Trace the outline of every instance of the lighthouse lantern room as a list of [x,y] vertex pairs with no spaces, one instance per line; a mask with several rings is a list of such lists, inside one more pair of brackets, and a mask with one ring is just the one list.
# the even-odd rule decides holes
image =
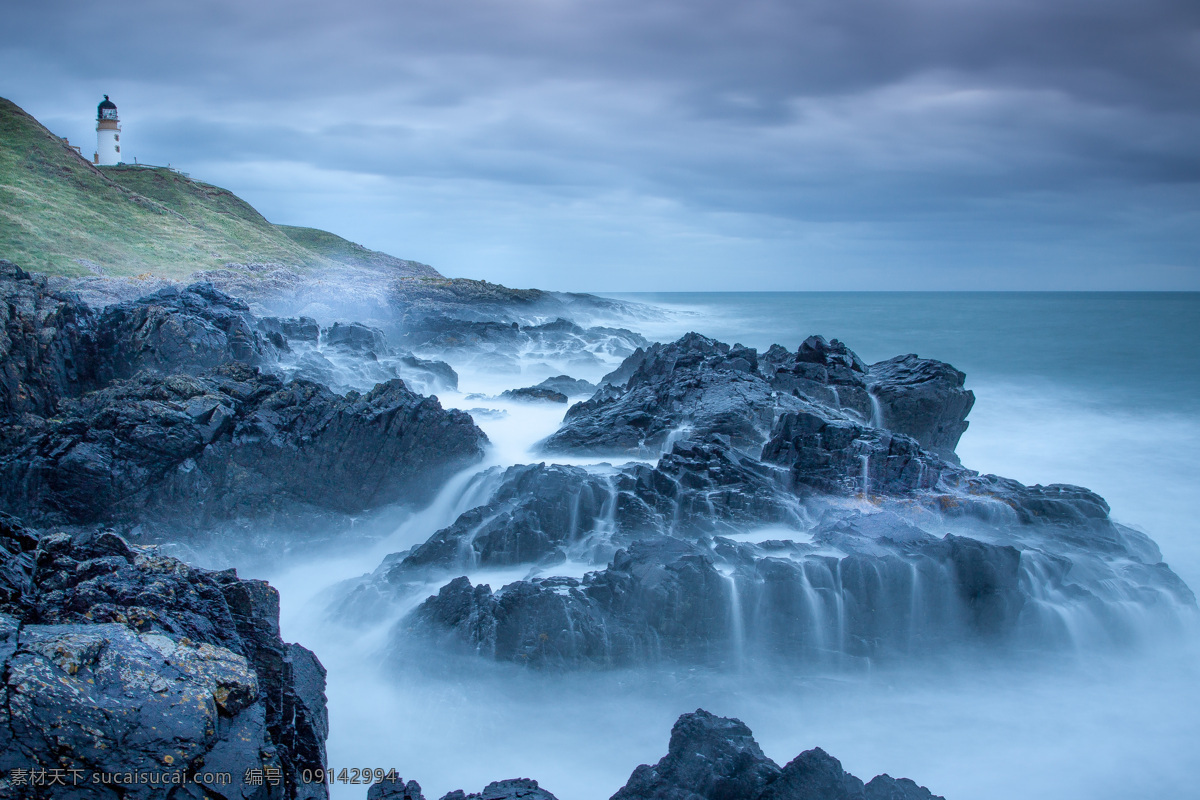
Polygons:
[[110,101],[107,94],[98,106],[97,123],[97,147],[93,162],[98,165],[115,165],[122,162],[121,153],[120,133],[121,129],[118,118],[116,105]]

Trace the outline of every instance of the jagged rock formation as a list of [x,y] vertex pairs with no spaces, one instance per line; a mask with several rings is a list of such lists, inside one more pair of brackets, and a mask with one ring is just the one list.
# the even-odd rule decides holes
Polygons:
[[99,315],[95,325],[99,376],[102,382],[115,378],[126,378],[144,370],[166,373],[196,373],[231,362],[255,365],[269,364],[277,360],[275,349],[255,328],[247,305],[201,282],[182,289],[171,287],[134,301],[110,306]]
[[[643,764],[634,770],[625,786],[612,795],[611,800],[945,800],[909,779],[880,775],[865,783],[844,770],[840,762],[817,747],[802,753],[782,768],[764,754],[749,728],[738,719],[718,717],[702,709],[681,715],[672,728],[667,755],[653,765]],[[555,796],[530,779],[511,779],[489,783],[481,792],[468,794],[459,789],[446,794],[440,800],[556,800]],[[418,782],[399,779],[373,784],[368,791],[367,800],[425,800]]]
[[568,397],[593,394],[598,387],[594,384],[582,379],[574,379],[567,375],[559,375],[547,379],[538,384],[536,388],[543,388],[558,392]]
[[467,564],[502,566],[524,563],[558,563],[568,558],[603,563],[620,547],[654,535],[697,536],[732,533],[750,525],[798,523],[796,503],[781,491],[778,471],[741,456],[717,438],[705,443],[681,442],[655,466],[639,464],[605,472],[564,465],[521,465],[507,469],[490,502],[464,513],[452,526],[437,532],[382,574],[393,585],[426,575],[450,572]]
[[[69,796],[84,798],[148,798],[162,796],[162,785],[117,786],[93,781],[92,775],[140,773],[179,776],[230,775],[229,783],[215,776],[211,794],[227,797],[234,787],[243,798],[326,798],[324,784],[303,782],[301,770],[324,768],[327,727],[323,668],[311,652],[279,638],[277,593],[266,582],[239,579],[233,571],[215,572],[197,569],[147,548],[133,548],[111,531],[39,534],[0,514],[0,691],[0,773],[41,769],[79,770],[84,780]],[[267,771],[278,779],[255,786],[243,782],[248,769]]]
[[779,414],[811,412],[816,405],[819,417],[883,428],[882,416],[887,418],[889,431],[915,439],[918,445],[956,463],[953,450],[966,426],[965,418],[974,396],[963,388],[963,375],[944,363],[907,356],[869,368],[840,341],[811,336],[793,354],[777,344],[760,357],[755,349],[727,345],[691,332],[676,342],[638,350],[602,381],[602,387],[592,398],[569,408],[564,426],[543,443],[547,453],[591,452],[646,456],[656,452],[675,435],[702,437],[714,432],[728,435],[737,447],[757,457]]
[[499,781],[488,784],[481,792],[468,794],[460,790],[453,791],[443,796],[440,800],[557,800],[553,794],[539,787],[538,782],[531,779],[519,778]]
[[943,800],[911,780],[879,775],[866,784],[843,770],[839,761],[818,748],[806,751],[781,768],[764,755],[747,726],[738,719],[718,717],[702,709],[679,717],[672,730],[668,752],[657,764],[637,767],[624,787],[612,796],[612,800],[832,800]]
[[630,373],[624,384],[616,384],[612,373],[593,397],[569,408],[562,428],[542,443],[547,453],[582,452],[625,455],[649,455],[659,452],[676,431],[698,439],[715,433],[728,436],[736,447],[756,455],[768,436],[778,408],[799,409],[805,402],[790,395],[779,395],[757,372],[757,358],[754,350],[726,345],[692,332],[669,346],[656,344],[631,356],[618,371]]
[[379,385],[366,395],[336,395],[320,385],[304,381],[288,382],[240,364],[228,364],[197,376],[144,374],[62,404],[56,417],[6,429],[6,438],[13,443],[0,458],[3,505],[32,519],[63,523],[174,518],[203,526],[220,520],[328,510],[347,514],[398,501],[420,502],[430,496],[451,473],[480,457],[485,439],[464,412],[444,411],[435,399],[415,395],[398,380]]
[[32,276],[10,262],[0,261],[0,415],[27,413],[45,415],[52,414],[60,397],[77,394],[96,383],[94,368],[96,345],[92,334],[94,314],[70,295],[50,290],[45,278]]
[[814,405],[803,410],[786,412],[780,415],[762,452],[762,460],[788,468],[795,485],[826,493],[848,494],[859,493],[893,494],[935,487],[943,473],[952,471],[951,466],[938,457],[922,449],[917,441],[907,436],[847,419]]
[[854,410],[861,416],[870,419],[871,405],[865,380],[867,368],[860,358],[843,343],[837,340],[827,341],[822,336],[809,336],[793,354],[778,345],[773,346],[760,358],[761,372],[774,388],[789,393],[798,393],[830,407],[842,407]]
[[[746,660],[830,663],[927,655],[960,646],[1070,647],[1082,631],[1104,643],[1125,641],[1144,624],[1119,610],[1133,604],[1169,627],[1194,610],[1196,600],[1146,536],[1111,521],[1104,500],[1079,486],[1033,486],[967,470],[928,451],[915,439],[856,418],[856,412],[792,394],[768,433],[761,460],[747,453],[756,408],[733,397],[775,402],[754,353],[693,335],[630,357],[625,389],[610,383],[574,410],[552,441],[621,442],[636,427],[642,445],[687,419],[694,427],[653,465],[637,463],[607,469],[538,464],[507,469],[490,499],[405,553],[394,554],[343,600],[346,614],[469,570],[530,565],[528,578],[500,587],[452,579],[397,627],[396,637],[419,635],[490,658],[550,668],[627,665],[662,659],[729,666]],[[832,374],[848,386],[866,371],[846,348],[817,339],[805,343],[797,359],[774,352],[772,364],[790,363],[789,382],[820,358],[821,381]],[[569,561],[597,567],[581,577],[555,576],[556,565]],[[948,407],[963,399],[955,377],[944,386]],[[757,541],[729,539],[765,526],[774,530]],[[927,403],[922,420],[937,419],[937,408]],[[711,431],[743,431],[741,439]],[[686,437],[707,430],[703,441]]]
[[568,396],[556,390],[537,386],[508,390],[501,393],[501,398],[530,402],[546,402],[566,404],[568,400]]
[[[425,501],[451,473],[481,456],[486,438],[465,413],[443,410],[436,399],[417,395],[395,378],[367,392],[337,395],[315,382],[287,381],[251,365],[276,359],[280,350],[267,338],[291,330],[304,337],[310,328],[304,321],[277,321],[264,332],[242,304],[204,285],[168,290],[97,313],[10,264],[0,264],[0,290],[5,298],[4,395],[0,418],[0,507],[39,524],[171,520],[204,526],[222,520],[308,512],[353,513],[388,503]],[[360,326],[342,326],[334,340],[358,341]]]
[[974,394],[964,388],[965,374],[942,362],[926,359],[909,354],[871,365],[868,372],[870,391],[879,404],[880,419],[874,421],[878,426],[901,432],[917,440],[926,449],[957,464],[954,449],[968,425],[966,418],[974,403]]
[[[557,800],[553,794],[540,788],[536,780],[521,778],[491,782],[480,792],[467,794],[462,790],[450,791],[439,800]],[[368,800],[425,800],[419,784],[415,781],[404,782],[402,778],[395,780],[387,780],[372,785],[369,789],[367,795]]]

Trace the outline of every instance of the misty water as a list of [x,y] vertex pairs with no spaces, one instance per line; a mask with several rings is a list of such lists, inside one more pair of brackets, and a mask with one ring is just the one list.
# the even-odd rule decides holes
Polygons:
[[[486,363],[449,360],[460,373],[459,392],[439,392],[442,404],[470,411],[493,443],[485,463],[454,477],[428,509],[380,511],[330,545],[238,558],[242,575],[266,578],[281,591],[283,637],[313,649],[328,669],[330,767],[394,767],[433,798],[455,787],[475,792],[491,779],[532,776],[563,800],[609,798],[638,764],[662,757],[674,718],[698,707],[746,721],[767,754],[782,764],[804,749],[820,745],[856,775],[905,775],[949,798],[1109,798],[1190,796],[1200,784],[1200,645],[1194,627],[1126,649],[1088,646],[1054,653],[948,653],[942,658],[885,667],[768,668],[739,652],[720,670],[681,666],[559,674],[421,652],[422,645],[385,664],[382,654],[397,621],[445,582],[440,580],[379,615],[352,624],[330,611],[348,582],[375,569],[385,556],[416,545],[486,498],[498,483],[498,467],[545,460],[534,445],[558,427],[562,405],[507,402],[493,396],[562,372],[594,381],[620,361],[603,352],[590,367],[531,358],[519,374],[488,371]],[[840,338],[870,362],[909,352],[950,362],[965,372],[977,400],[958,450],[965,466],[1034,483],[1073,483],[1091,487],[1110,502],[1114,519],[1152,535],[1172,568],[1193,588],[1200,586],[1200,527],[1193,507],[1200,474],[1200,296],[1139,294],[746,294],[627,295],[669,310],[662,319],[603,320],[637,329],[652,340],[669,341],[689,330],[763,349],[776,342],[793,349],[810,333]],[[495,588],[531,575],[529,566],[468,573]],[[735,539],[802,538],[803,532],[756,529],[740,532]],[[544,574],[582,574],[598,565],[568,562]],[[333,797],[362,797],[366,789],[334,784]],[[596,460],[554,458],[604,471]]]

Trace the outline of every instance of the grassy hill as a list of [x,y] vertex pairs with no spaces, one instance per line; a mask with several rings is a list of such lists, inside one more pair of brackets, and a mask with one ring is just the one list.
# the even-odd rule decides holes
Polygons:
[[399,276],[439,276],[431,267],[373,251],[321,230],[272,225],[250,205],[227,190],[188,178],[170,169],[131,166],[95,167],[15,104],[0,97],[0,255],[30,270],[65,276],[82,276],[100,273],[113,276],[151,275],[181,280],[197,270],[218,268],[228,263],[280,263],[304,272],[347,266],[364,267]]

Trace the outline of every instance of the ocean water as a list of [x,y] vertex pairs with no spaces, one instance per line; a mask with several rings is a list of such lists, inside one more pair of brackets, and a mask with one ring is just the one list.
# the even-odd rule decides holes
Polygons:
[[[391,511],[391,535],[381,541],[243,567],[243,573],[266,577],[281,590],[283,635],[314,649],[329,671],[331,767],[390,767],[421,782],[430,800],[455,787],[477,792],[488,780],[533,776],[562,800],[603,800],[625,783],[635,766],[664,756],[671,725],[679,714],[699,707],[745,720],[769,756],[783,764],[804,749],[820,745],[863,779],[882,772],[910,777],[953,800],[1195,797],[1200,778],[1200,645],[1193,631],[1135,653],[1082,652],[1029,660],[1020,654],[854,673],[720,674],[682,667],[549,675],[505,665],[448,662],[435,669],[380,668],[382,650],[393,623],[418,601],[353,625],[327,612],[340,582],[373,569],[384,555],[418,543],[485,496],[493,479],[474,468],[457,477],[430,507],[415,513]],[[653,323],[625,323],[655,340],[670,340],[689,330],[762,348],[776,342],[793,349],[810,333],[840,338],[870,362],[909,352],[948,361],[964,371],[978,399],[958,451],[967,467],[1033,482],[1087,485],[1109,499],[1116,519],[1151,534],[1167,561],[1194,588],[1200,587],[1200,526],[1195,509],[1200,457],[1200,294],[910,294],[738,293],[623,295],[669,312]],[[540,460],[535,443],[557,427],[563,408],[482,401],[469,395],[534,384],[555,366],[537,363],[519,375],[498,376],[461,368],[461,391],[440,397],[444,405],[469,409],[484,405],[502,412],[476,418],[495,444],[484,467]],[[497,588],[529,570],[471,574]],[[334,785],[334,798],[362,798],[364,787]],[[594,380],[613,364],[602,364],[580,377]]]

